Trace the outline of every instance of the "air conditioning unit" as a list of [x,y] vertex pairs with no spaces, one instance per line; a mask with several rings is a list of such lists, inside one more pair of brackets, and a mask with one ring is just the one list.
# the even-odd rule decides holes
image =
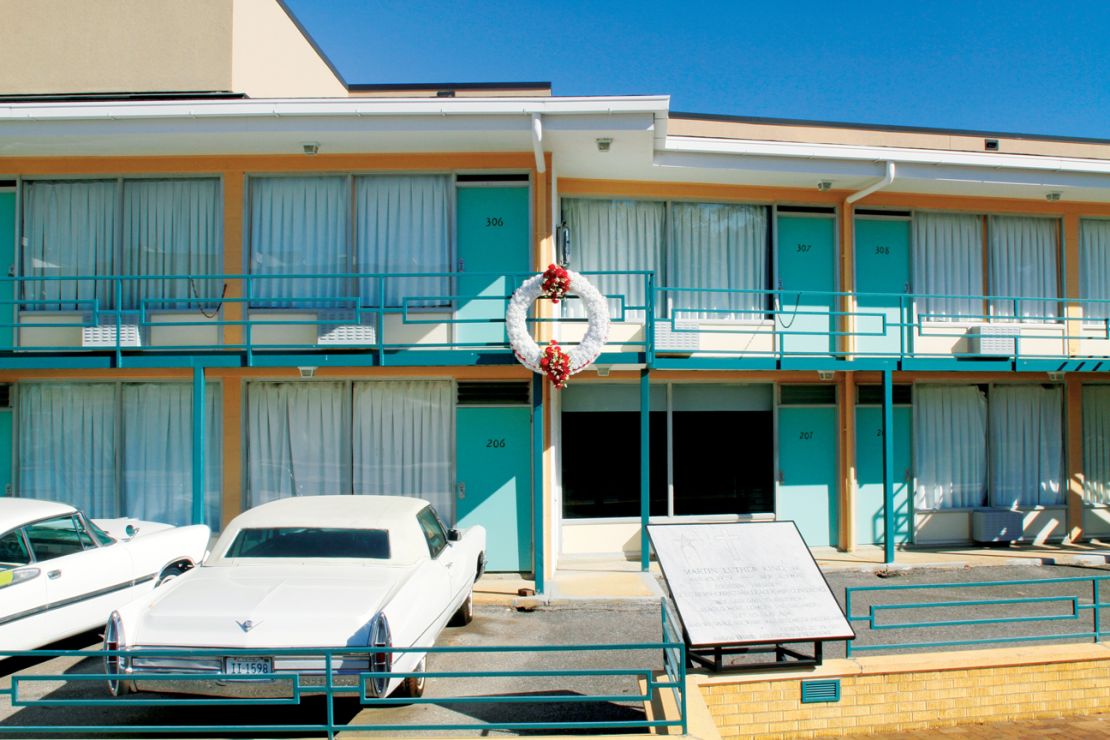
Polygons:
[[977,543],[1007,543],[1021,540],[1023,533],[1023,515],[1020,511],[996,509],[975,510],[972,514],[972,540]]
[[967,334],[968,352],[973,355],[988,357],[1013,357],[1016,352],[1016,342],[1020,331],[1018,327],[1010,325],[994,325],[987,324],[969,327]]
[[654,323],[654,345],[656,354],[690,354],[699,350],[699,331],[698,322],[694,320],[660,319]]
[[355,315],[351,312],[320,312],[317,316],[317,321],[322,322],[317,325],[317,344],[327,346],[361,346],[372,345],[376,343],[376,327],[372,324],[363,324],[356,321]]
[[114,321],[82,327],[82,347],[89,348],[111,349],[120,348],[137,348],[142,346],[140,329],[139,325],[123,323],[117,325]]

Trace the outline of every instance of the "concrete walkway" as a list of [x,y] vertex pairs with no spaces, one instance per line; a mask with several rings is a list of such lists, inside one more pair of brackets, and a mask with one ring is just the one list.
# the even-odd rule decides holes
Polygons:
[[[475,587],[475,603],[531,609],[542,604],[574,603],[579,600],[616,600],[635,599],[658,600],[663,594],[658,582],[658,563],[653,561],[648,572],[641,572],[639,562],[618,557],[563,558],[542,595],[536,595],[534,581],[525,574],[485,574]],[[883,548],[871,546],[858,547],[852,552],[841,552],[831,548],[814,548],[812,552],[822,571],[850,570],[873,571],[924,568],[936,569],[1012,565],[1067,565],[1085,567],[1110,567],[1110,546],[1100,543],[1089,544],[992,547],[921,548],[898,550],[893,564],[885,565]]]

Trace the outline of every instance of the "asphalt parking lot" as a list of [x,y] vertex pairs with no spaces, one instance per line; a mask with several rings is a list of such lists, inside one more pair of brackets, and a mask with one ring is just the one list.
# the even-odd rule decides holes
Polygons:
[[[635,676],[428,679],[425,698],[479,696],[475,702],[361,708],[354,699],[336,701],[335,718],[338,724],[415,725],[450,725],[484,723],[529,723],[638,721],[645,718]],[[659,642],[661,635],[659,605],[654,603],[626,602],[520,612],[506,607],[479,607],[469,627],[445,629],[437,646],[597,644],[604,643]],[[114,706],[78,707],[30,706],[13,711],[5,699],[0,700],[0,736],[28,737],[17,728],[47,724],[58,728],[46,737],[60,736],[63,726],[110,724],[158,726],[211,724],[228,728],[221,736],[235,735],[233,727],[247,725],[300,725],[321,723],[326,716],[326,705],[321,697],[306,697],[300,706],[208,707],[169,706],[127,707]],[[658,670],[663,666],[660,651],[599,651],[585,652],[436,653],[429,657],[428,671],[520,671],[631,668]],[[9,661],[0,664],[0,686],[6,688],[15,669],[22,675],[96,674],[103,671],[97,659],[61,658],[41,662]],[[100,681],[37,684],[25,695],[43,699],[110,699]],[[97,649],[98,637],[92,633],[66,643],[64,647]],[[528,702],[528,695],[565,695],[567,700],[554,703]],[[481,699],[492,696],[511,697],[513,703],[485,703]],[[607,695],[612,699],[599,702],[581,702],[585,695]],[[480,734],[475,731],[425,732],[421,735]],[[520,730],[512,734],[540,734],[536,731]],[[510,734],[498,729],[483,734]],[[257,730],[241,734],[256,737]]]
[[[1027,580],[1037,583],[1003,588],[947,588],[907,593],[895,591],[856,600],[854,613],[863,613],[871,600],[887,604],[1003,599],[1015,600],[1005,607],[980,604],[955,607],[894,609],[881,615],[880,622],[888,625],[913,621],[968,621],[1004,616],[1054,616],[1050,621],[1019,621],[987,626],[980,624],[942,625],[860,632],[856,645],[888,644],[880,653],[907,652],[889,643],[968,640],[989,637],[1079,633],[1091,629],[1090,610],[1073,619],[1069,617],[1074,604],[1090,604],[1090,584],[1042,584],[1045,579],[1110,575],[1110,570],[1062,566],[1009,565],[993,567],[918,569],[877,574],[873,569],[831,571],[826,578],[841,605],[847,586],[894,586]],[[480,723],[622,722],[644,720],[635,675],[565,676],[549,677],[429,678],[425,698],[475,697],[474,701],[365,708],[352,699],[335,702],[335,721],[343,725],[462,725]],[[36,725],[56,728],[37,737],[61,737],[63,726],[103,724],[141,725],[150,727],[216,725],[225,728],[219,736],[259,736],[261,730],[234,731],[242,726],[319,724],[326,716],[327,706],[321,697],[308,697],[298,706],[162,706],[122,707],[110,700],[100,681],[36,684],[21,692],[26,697],[49,700],[77,698],[108,700],[104,706],[84,707],[31,706],[14,709],[0,696],[0,736],[32,737],[18,728]],[[466,628],[447,628],[440,637],[439,646],[514,646],[658,642],[661,637],[659,604],[649,600],[604,602],[574,601],[522,613],[501,605],[478,607],[474,622]],[[604,649],[590,652],[521,652],[432,654],[428,671],[568,671],[598,669],[662,669],[662,657],[657,650],[621,651]],[[12,674],[77,676],[100,673],[99,659],[73,657],[39,661],[11,660],[0,662],[0,688],[8,687]],[[421,735],[555,734],[556,730],[422,731]],[[100,641],[91,633],[60,646],[72,649],[96,649]],[[825,658],[844,657],[844,643],[827,643]],[[542,704],[528,699],[538,694],[566,697],[563,701]],[[1110,582],[1102,585],[1101,600],[1110,602]],[[584,702],[581,697],[605,695],[604,701]],[[1087,641],[1091,638],[1065,637],[1061,641]]]

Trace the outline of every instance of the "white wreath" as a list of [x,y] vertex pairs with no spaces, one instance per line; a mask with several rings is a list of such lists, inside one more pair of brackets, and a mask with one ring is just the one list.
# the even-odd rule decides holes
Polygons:
[[[579,344],[568,351],[570,362],[569,374],[574,374],[585,368],[599,356],[607,340],[610,322],[607,300],[586,278],[575,272],[567,270],[570,281],[570,292],[579,296],[586,309],[588,324],[587,332]],[[537,373],[544,373],[540,364],[544,351],[533,339],[527,327],[527,313],[533,303],[544,294],[542,286],[544,275],[538,274],[524,281],[511,297],[506,312],[506,327],[511,347],[522,364]]]

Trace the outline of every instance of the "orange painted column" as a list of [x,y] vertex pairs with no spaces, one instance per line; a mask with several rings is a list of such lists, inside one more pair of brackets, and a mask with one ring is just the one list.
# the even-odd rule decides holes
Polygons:
[[[854,550],[856,540],[855,525],[856,495],[856,455],[855,450],[856,432],[855,397],[856,393],[854,372],[842,372],[838,398],[839,440],[838,448],[839,452],[838,498],[839,510],[839,550],[844,551]],[[843,313],[835,324],[841,333],[837,344],[843,356],[849,359],[854,349],[854,341],[850,334],[854,327],[855,300],[854,295],[854,211],[851,204],[842,202],[839,215],[839,249],[840,291],[846,294],[837,303]]]
[[1080,220],[1078,213],[1069,213],[1064,216],[1062,242],[1066,271],[1064,275],[1064,295],[1067,300],[1065,310],[1068,354],[1072,357],[1081,353],[1081,337],[1083,306],[1075,301],[1080,298],[1079,278],[1079,244]]
[[1077,542],[1084,538],[1083,518],[1084,510],[1083,498],[1084,488],[1083,453],[1082,384],[1079,377],[1068,377],[1066,381],[1066,465],[1067,485],[1066,494],[1067,516],[1067,542]]
[[[534,545],[542,548],[543,578],[545,584],[552,583],[554,557],[552,551],[554,518],[559,515],[552,508],[555,475],[556,458],[552,432],[552,397],[556,392],[546,380],[543,385],[543,419],[538,421],[543,426],[542,465],[542,510],[534,514],[542,518],[543,541]],[[544,174],[533,170],[533,265],[536,271],[541,271],[555,261],[554,244],[552,229],[553,217],[551,200],[552,176],[552,158],[550,153],[545,153],[546,166]],[[537,340],[545,344],[553,335],[553,323],[545,323],[538,325]],[[546,318],[555,318],[554,306],[548,300],[537,301],[538,315]]]
[[[243,216],[245,205],[245,174],[240,171],[223,172],[223,273],[228,274],[240,274],[244,272],[243,248],[244,240]],[[243,285],[241,280],[228,280],[226,288],[225,301],[223,305],[223,321],[228,322],[242,321],[245,315],[244,304],[237,299],[243,298]],[[223,343],[230,345],[241,345],[245,339],[242,325],[234,324],[225,324],[223,328]]]
[[855,446],[856,431],[855,404],[856,389],[854,372],[848,371],[839,374],[840,378],[837,401],[839,426],[838,465],[838,508],[839,538],[838,549],[845,552],[854,551],[856,539],[855,533],[856,483]]
[[237,374],[221,377],[222,383],[222,483],[221,518],[223,528],[242,510],[243,494],[243,479],[242,462],[244,458],[242,418],[243,412],[243,379]]

